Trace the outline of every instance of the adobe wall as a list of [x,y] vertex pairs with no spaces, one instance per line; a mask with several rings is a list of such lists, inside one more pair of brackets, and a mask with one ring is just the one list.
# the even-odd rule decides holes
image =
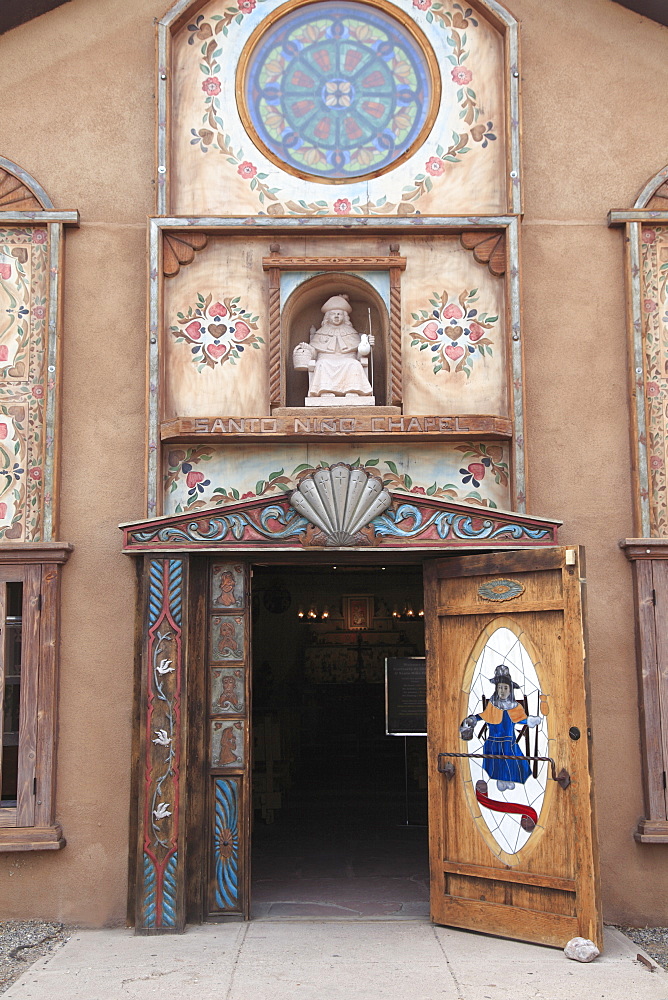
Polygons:
[[[61,538],[76,546],[64,573],[57,812],[69,845],[62,852],[0,855],[0,912],[6,917],[40,916],[96,926],[124,922],[126,902],[135,575],[130,560],[121,554],[117,524],[144,515],[145,219],[153,210],[154,70],[154,19],[163,14],[165,0],[75,0],[0,38],[4,75],[14,97],[0,106],[0,153],[31,172],[61,209],[80,209],[82,229],[68,232],[65,298]],[[605,919],[633,923],[668,923],[668,848],[636,845],[631,834],[642,811],[631,572],[616,542],[635,533],[632,520],[622,233],[605,227],[607,210],[631,206],[639,189],[668,159],[662,96],[668,87],[667,30],[607,0],[514,0],[513,13],[521,19],[526,223],[523,230],[524,327],[530,512],[564,519],[562,541],[587,546],[594,751]]]

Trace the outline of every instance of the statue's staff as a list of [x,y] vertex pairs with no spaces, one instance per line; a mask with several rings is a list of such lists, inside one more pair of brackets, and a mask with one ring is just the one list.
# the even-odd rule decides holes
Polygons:
[[371,344],[372,329],[371,322],[371,310],[368,306],[368,325],[369,331],[368,335],[369,343],[369,368],[370,382],[372,389],[372,394],[374,389],[373,355]]

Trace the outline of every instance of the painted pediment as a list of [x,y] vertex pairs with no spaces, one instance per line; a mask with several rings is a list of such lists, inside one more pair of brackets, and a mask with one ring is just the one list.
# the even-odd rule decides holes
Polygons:
[[149,519],[121,525],[124,535],[124,550],[129,553],[168,550],[216,551],[221,549],[262,550],[269,548],[292,549],[357,549],[375,547],[385,550],[402,550],[413,548],[426,550],[461,549],[489,549],[547,546],[556,544],[559,521],[389,490],[389,505],[379,512],[373,512],[369,521],[356,529],[345,544],[323,523],[317,525],[305,511],[296,509],[289,496],[255,498],[219,507]]

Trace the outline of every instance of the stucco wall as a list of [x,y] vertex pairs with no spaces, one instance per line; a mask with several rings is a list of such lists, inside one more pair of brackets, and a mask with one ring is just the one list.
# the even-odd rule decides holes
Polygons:
[[[131,562],[121,554],[117,522],[143,516],[145,287],[145,218],[153,209],[153,141],[154,19],[162,14],[164,0],[76,0],[0,37],[4,80],[12,83],[0,106],[0,153],[25,167],[46,189],[58,208],[79,208],[82,228],[68,233],[65,286],[64,407],[61,538],[77,547],[64,573],[57,813],[69,845],[60,853],[0,855],[0,913],[7,917],[37,915],[94,925],[123,923],[125,916],[132,697],[134,580]],[[523,232],[524,327],[530,512],[564,519],[562,541],[584,543],[588,554],[590,655],[597,796],[605,918],[631,922],[668,923],[668,848],[636,845],[632,833],[642,808],[631,574],[616,542],[632,534],[622,233],[605,228],[607,209],[630,207],[640,186],[668,160],[668,138],[661,98],[668,85],[668,30],[607,0],[514,0],[513,13],[521,20],[526,223]]]

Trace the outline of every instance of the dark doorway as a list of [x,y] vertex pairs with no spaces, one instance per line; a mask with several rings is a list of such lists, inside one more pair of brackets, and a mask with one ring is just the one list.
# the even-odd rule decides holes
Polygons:
[[306,569],[273,566],[253,568],[253,752],[252,915],[258,917],[303,916],[427,916],[429,887],[427,832],[426,738],[386,736],[384,665],[386,656],[424,656],[422,567],[314,567]]

